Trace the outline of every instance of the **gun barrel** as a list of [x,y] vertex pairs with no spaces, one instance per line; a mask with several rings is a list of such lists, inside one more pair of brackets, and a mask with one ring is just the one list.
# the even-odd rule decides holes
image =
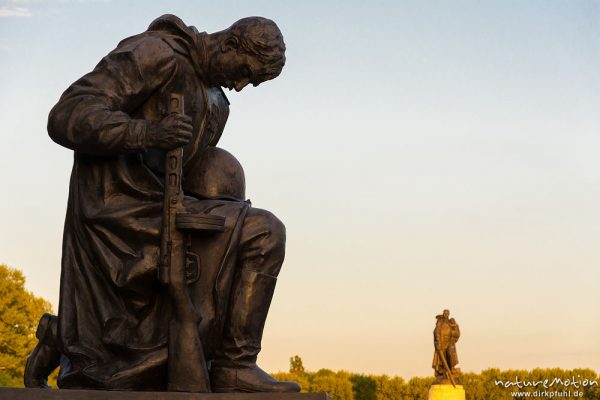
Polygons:
[[[159,268],[159,281],[163,284],[167,285],[170,281],[170,266],[172,262],[173,252],[173,243],[184,240],[183,234],[177,230],[176,221],[176,216],[178,212],[183,210],[182,172],[183,168],[183,147],[178,147],[167,152],[165,159],[164,193],[163,208],[163,220],[161,242]],[[169,112],[183,114],[184,112],[184,103],[183,96],[178,94],[171,94],[169,101]]]

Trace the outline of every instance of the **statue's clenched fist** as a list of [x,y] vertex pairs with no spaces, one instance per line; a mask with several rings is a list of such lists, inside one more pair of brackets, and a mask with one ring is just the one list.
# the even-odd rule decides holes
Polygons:
[[192,137],[193,127],[191,117],[181,114],[172,113],[165,117],[157,124],[150,124],[146,133],[146,144],[148,148],[154,148],[168,150],[182,146],[189,142]]

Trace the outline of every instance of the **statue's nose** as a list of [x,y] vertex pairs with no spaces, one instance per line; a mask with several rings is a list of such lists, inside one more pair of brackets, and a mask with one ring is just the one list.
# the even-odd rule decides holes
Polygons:
[[237,81],[235,84],[235,90],[238,92],[242,90],[243,88],[249,84],[249,80],[247,79],[242,79],[244,80]]

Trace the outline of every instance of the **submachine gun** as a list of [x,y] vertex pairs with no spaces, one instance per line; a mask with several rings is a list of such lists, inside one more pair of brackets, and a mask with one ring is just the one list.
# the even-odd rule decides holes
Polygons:
[[[161,236],[160,257],[158,271],[160,282],[167,286],[173,305],[173,316],[169,326],[168,357],[167,365],[168,371],[167,391],[200,392],[210,392],[210,384],[206,362],[199,334],[198,327],[202,318],[196,309],[189,295],[187,285],[196,281],[200,275],[201,264],[198,256],[190,251],[191,239],[190,232],[224,232],[225,217],[206,214],[196,214],[187,212],[183,203],[182,174],[183,146],[166,152],[165,163],[163,215],[163,222]],[[169,112],[184,114],[184,100],[182,95],[172,94],[169,99]]]

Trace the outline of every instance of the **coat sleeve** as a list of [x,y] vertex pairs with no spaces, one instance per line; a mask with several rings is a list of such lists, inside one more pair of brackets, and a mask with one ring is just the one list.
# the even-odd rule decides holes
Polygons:
[[129,152],[138,152],[146,149],[146,130],[150,122],[142,119],[132,119],[130,114],[143,104],[155,90],[172,78],[175,73],[176,63],[174,50],[159,38],[145,36],[128,45],[121,45],[101,60],[94,70],[73,83],[64,93],[49,114],[48,133],[53,140],[61,145],[78,152],[103,155],[112,155]]

